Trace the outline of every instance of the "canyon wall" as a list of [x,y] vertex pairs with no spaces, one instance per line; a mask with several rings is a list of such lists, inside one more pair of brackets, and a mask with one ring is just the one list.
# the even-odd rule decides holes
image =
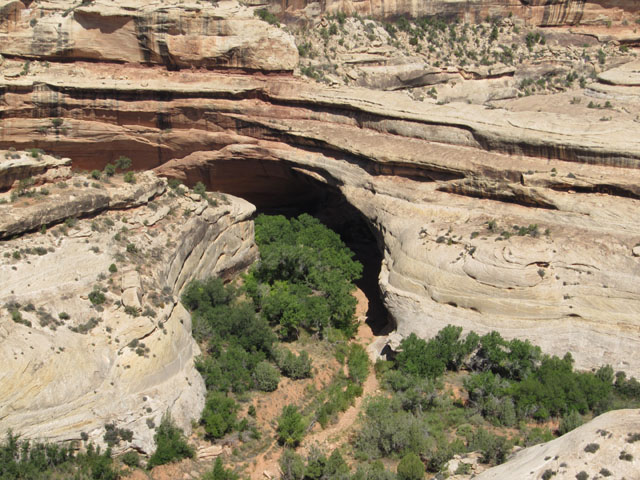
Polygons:
[[[335,188],[363,215],[376,235],[384,258],[379,280],[382,297],[398,328],[390,343],[414,331],[427,338],[449,323],[482,333],[498,329],[504,336],[530,339],[550,354],[571,351],[579,369],[606,364],[640,377],[640,321],[640,140],[637,136],[640,100],[637,63],[602,65],[600,78],[585,80],[583,104],[565,96],[547,101],[525,97],[500,106],[416,101],[403,92],[376,92],[359,88],[325,86],[289,74],[298,56],[289,34],[256,19],[248,8],[227,1],[215,7],[193,4],[67,6],[44,2],[31,5],[4,3],[0,52],[4,57],[0,82],[0,149],[40,149],[70,158],[75,171],[99,169],[125,154],[136,168],[245,197],[260,207],[302,203],[311,188]],[[24,199],[0,206],[1,238],[24,235],[2,243],[2,302],[17,302],[32,327],[13,321],[11,307],[0,310],[3,364],[12,366],[1,379],[0,424],[28,436],[70,441],[85,432],[99,441],[107,421],[135,431],[134,446],[147,452],[152,443],[152,428],[168,405],[184,428],[202,407],[204,387],[192,364],[197,348],[190,335],[189,318],[176,299],[188,279],[211,272],[230,273],[255,259],[250,218],[254,208],[243,200],[219,197],[216,208],[196,196],[176,197],[152,173],[138,173],[138,184],[93,185],[92,177],[78,173],[67,196],[58,191],[40,204]],[[74,216],[96,216],[97,231],[89,218],[59,234],[29,232]],[[95,310],[87,296],[98,282],[109,300],[105,313]],[[69,314],[71,321],[54,329],[36,313],[46,303],[49,315]],[[128,315],[122,306],[151,307],[157,315]],[[622,105],[618,109],[588,108],[586,99]],[[24,247],[43,247],[47,253],[21,260]],[[73,332],[95,316],[101,321],[86,334]],[[106,274],[116,256],[125,260],[114,277]],[[262,32],[241,48],[244,30]],[[16,164],[6,169],[31,168],[35,178],[39,167]]]
[[[54,441],[90,441],[104,445],[105,424],[134,432],[131,441],[123,441],[114,447],[115,452],[130,448],[149,453],[153,451],[155,429],[167,411],[181,428],[190,433],[192,419],[198,417],[204,405],[205,386],[193,363],[200,350],[191,335],[191,317],[179,302],[180,291],[189,280],[213,275],[228,276],[250,265],[258,255],[253,241],[252,204],[230,196],[214,207],[197,198],[171,196],[166,190],[166,181],[148,172],[137,176],[134,186],[115,179],[107,184],[77,175],[44,184],[49,194],[0,205],[0,235],[12,235],[0,245],[0,296],[3,304],[0,327],[0,360],[5,367],[0,380],[0,431],[12,430],[27,438]],[[104,294],[104,302],[91,300],[97,289]],[[39,233],[25,233],[36,228]]]
[[96,1],[85,4],[58,2],[38,2],[27,8],[19,2],[5,2],[0,30],[0,43],[3,55],[61,61],[73,61],[82,60],[123,63],[159,64],[171,69],[199,67],[269,71],[292,70],[297,62],[297,50],[290,36],[278,29],[256,19],[251,11],[233,2],[224,2],[214,12],[196,3],[189,5],[167,2],[160,6],[137,1],[121,5],[103,1]]
[[435,16],[472,22],[481,21],[488,17],[501,17],[514,16],[523,20],[529,25],[544,26],[621,23],[625,20],[633,23],[638,10],[637,3],[632,0],[615,1],[611,0],[446,0],[428,0],[424,1],[414,0],[363,0],[359,1],[343,0],[330,0],[319,2],[300,0],[272,0],[271,4],[276,10],[293,15],[312,15],[326,12],[331,13],[344,12],[348,14],[356,14],[382,19],[392,19],[401,16],[419,17],[426,16]]
[[[120,154],[130,154],[137,169],[158,167],[158,172],[245,196],[260,188],[263,197],[285,198],[288,191],[278,192],[270,179],[279,178],[277,185],[294,185],[300,174],[335,187],[371,221],[384,245],[385,260],[380,281],[386,303],[402,335],[415,331],[427,337],[449,322],[480,331],[498,329],[507,336],[529,338],[550,352],[571,351],[582,369],[608,362],[637,376],[640,366],[631,353],[639,346],[637,260],[633,252],[640,239],[638,211],[640,149],[633,120],[599,121],[601,113],[586,109],[579,118],[555,113],[506,111],[475,105],[414,102],[402,94],[319,87],[290,77],[264,78],[201,72],[164,72],[158,81],[153,71],[122,67],[114,79],[101,66],[74,64],[75,79],[65,63],[48,67],[34,78],[4,79],[5,106],[0,146],[34,146],[70,156],[77,168],[100,168]],[[63,122],[58,128],[38,113],[54,109]],[[536,224],[537,236],[517,236],[518,227]]]

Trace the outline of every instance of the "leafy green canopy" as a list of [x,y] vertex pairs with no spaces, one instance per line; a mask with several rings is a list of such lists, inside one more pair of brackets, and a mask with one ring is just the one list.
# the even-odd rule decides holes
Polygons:
[[273,216],[259,215],[255,222],[256,240],[260,250],[261,260],[252,270],[246,281],[247,290],[261,310],[263,315],[270,323],[279,325],[283,337],[296,337],[300,328],[321,333],[329,326],[339,329],[349,337],[355,333],[357,325],[354,319],[356,300],[351,294],[354,288],[353,282],[362,275],[362,265],[353,259],[353,254],[345,245],[337,234],[326,227],[318,220],[306,214],[302,214],[298,218],[288,219],[283,216]]
[[[573,411],[584,413],[590,412],[599,413],[612,407],[614,388],[614,376],[611,366],[603,366],[595,372],[577,372],[573,370],[573,360],[569,352],[562,358],[542,354],[540,348],[527,341],[503,339],[498,332],[491,332],[481,337],[472,332],[462,339],[460,327],[447,326],[433,338],[427,341],[419,338],[413,334],[402,341],[394,363],[395,369],[407,376],[435,379],[444,374],[445,370],[459,370],[464,364],[473,374],[464,381],[469,397],[469,404],[484,416],[509,427],[519,418],[529,417],[543,421],[551,416],[569,415]],[[628,382],[618,381],[615,385],[615,392],[620,395],[634,391],[626,385],[632,385],[634,380]],[[398,384],[402,380],[390,372],[387,381]]]

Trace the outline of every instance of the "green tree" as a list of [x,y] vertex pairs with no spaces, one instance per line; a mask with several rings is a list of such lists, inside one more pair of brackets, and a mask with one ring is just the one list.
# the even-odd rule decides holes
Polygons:
[[150,458],[148,462],[148,467],[152,468],[155,466],[178,461],[184,458],[192,458],[194,455],[194,450],[187,442],[182,431],[173,422],[169,414],[165,414],[155,433],[154,438],[157,446],[155,451]]
[[230,469],[225,468],[220,457],[218,457],[215,462],[212,470],[208,472],[203,475],[202,480],[238,480],[239,476],[234,472]]
[[282,480],[301,480],[304,478],[305,470],[305,466],[304,461],[301,456],[297,454],[291,449],[285,449],[279,461],[280,469],[282,473]]
[[299,379],[311,377],[311,372],[312,362],[307,352],[303,350],[297,355],[287,349],[281,349],[276,352],[275,359],[278,366],[283,374],[287,377],[294,379]]
[[125,156],[120,156],[115,162],[115,167],[118,169],[123,170],[127,170],[131,168],[132,162],[130,158]]
[[425,469],[424,465],[418,456],[414,453],[408,453],[402,458],[397,467],[398,480],[423,480],[425,473]]
[[[361,264],[353,260],[353,253],[345,246],[340,237],[309,215],[304,214],[289,220],[282,216],[259,216],[256,220],[256,241],[260,247],[261,260],[251,273],[257,282],[266,283],[270,288],[269,294],[262,301],[266,317],[273,323],[280,323],[284,334],[295,336],[300,326],[321,331],[329,324],[351,336],[356,332],[357,324],[354,318],[356,300],[351,294],[354,288],[352,282],[361,276],[362,270]],[[254,285],[252,291],[256,301],[258,292]]]
[[253,373],[253,376],[257,390],[268,392],[274,391],[277,389],[280,378],[278,370],[270,363],[266,361],[261,361],[256,367]]
[[283,409],[278,421],[277,430],[277,437],[279,443],[288,447],[297,447],[302,440],[304,436],[306,428],[306,423],[303,417],[295,406],[287,405]]
[[363,384],[369,374],[369,358],[365,349],[359,344],[352,344],[347,358],[347,362],[350,379],[359,384]]
[[335,480],[340,479],[348,480],[350,476],[350,471],[348,466],[338,449],[335,449],[328,458],[324,467],[323,477],[327,479],[331,479]]
[[110,163],[106,165],[104,169],[104,174],[109,177],[112,177],[116,172],[116,166]]
[[236,424],[237,420],[236,414],[237,408],[235,401],[231,398],[222,393],[216,392],[211,392],[207,397],[202,415],[202,419],[207,435],[213,438],[220,438],[232,431]]
[[444,373],[446,364],[444,358],[441,358],[434,342],[428,342],[417,337],[413,332],[410,336],[402,340],[400,344],[400,350],[395,360],[396,364],[400,370],[406,374],[422,377],[436,378],[440,376]]
[[131,171],[127,171],[129,172],[126,172],[123,178],[123,180],[127,183],[134,184],[136,183],[136,179],[134,173]]

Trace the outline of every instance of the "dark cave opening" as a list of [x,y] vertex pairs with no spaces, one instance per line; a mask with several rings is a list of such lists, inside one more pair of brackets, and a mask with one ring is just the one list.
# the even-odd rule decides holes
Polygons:
[[333,187],[311,180],[317,190],[306,202],[295,205],[284,205],[280,207],[272,205],[267,208],[262,208],[258,205],[257,213],[274,214],[281,214],[287,216],[295,216],[306,213],[317,218],[324,224],[340,235],[345,244],[354,252],[356,258],[363,266],[363,274],[361,279],[356,282],[356,286],[364,293],[368,300],[367,323],[376,336],[389,334],[395,327],[381,298],[378,282],[383,257],[375,233],[367,220],[356,208],[351,205],[337,188]]
[[198,180],[206,184],[207,190],[225,193],[243,198],[255,205],[258,213],[279,214],[289,217],[307,213],[317,218],[327,226],[339,234],[344,242],[355,254],[356,259],[363,264],[363,276],[356,284],[368,299],[367,323],[375,335],[386,335],[396,327],[381,298],[378,282],[383,257],[382,252],[383,246],[374,228],[359,210],[349,203],[338,187],[311,174],[288,166],[280,162],[241,159],[230,161],[220,161],[208,166],[206,171],[201,170],[186,172],[186,183],[193,186]]

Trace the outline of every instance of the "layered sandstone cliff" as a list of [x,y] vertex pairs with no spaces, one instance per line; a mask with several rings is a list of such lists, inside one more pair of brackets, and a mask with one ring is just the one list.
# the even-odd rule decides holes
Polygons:
[[429,0],[425,1],[411,0],[390,1],[378,0],[332,0],[324,2],[317,2],[305,0],[284,1],[278,0],[270,0],[271,5],[277,10],[294,15],[311,16],[326,13],[344,12],[348,14],[357,13],[364,16],[370,15],[376,18],[388,19],[400,16],[420,17],[425,16],[438,16],[448,18],[454,18],[470,22],[477,22],[489,17],[501,16],[505,17],[513,15],[524,20],[530,25],[544,26],[585,24],[590,25],[607,25],[611,23],[621,23],[625,20],[633,21],[638,5],[632,0],[490,0]]
[[[638,72],[634,65],[604,65],[597,81],[588,80],[583,88],[549,97],[523,97],[488,106],[413,100],[403,92],[375,92],[358,88],[329,88],[289,75],[248,75],[246,71],[280,72],[292,70],[298,56],[286,32],[259,22],[248,10],[226,1],[217,5],[79,6],[66,13],[47,3],[32,3],[29,9],[12,2],[3,26],[1,95],[0,148],[37,148],[71,158],[74,170],[100,169],[121,155],[132,157],[134,169],[147,170],[241,196],[261,207],[300,204],[315,190],[337,192],[360,212],[374,231],[384,258],[379,281],[384,301],[402,336],[415,332],[428,337],[449,323],[482,332],[498,330],[505,336],[531,339],[549,353],[571,351],[580,369],[606,364],[639,376],[640,312],[640,169]],[[17,204],[0,205],[4,238],[76,215],[98,215],[96,232],[89,218],[68,236],[34,233],[3,243],[2,277],[13,279],[0,290],[0,298],[20,303],[20,313],[33,327],[14,322],[10,308],[2,310],[3,358],[13,366],[3,381],[9,396],[0,399],[0,422],[32,437],[51,431],[50,439],[74,439],[83,431],[99,440],[106,421],[141,432],[134,445],[148,451],[152,436],[145,419],[156,420],[169,405],[184,427],[197,413],[204,391],[191,362],[196,349],[190,337],[188,318],[175,300],[181,288],[192,276],[238,268],[253,259],[249,217],[252,207],[238,199],[216,206],[166,193],[165,184],[150,174],[141,174],[138,184],[94,187],[92,178],[78,179],[67,197],[50,196],[44,204],[20,197]],[[96,315],[87,297],[100,275],[109,301],[100,324],[85,335],[70,331]],[[117,277],[107,275],[116,254],[126,255],[129,242],[143,251],[154,266],[128,269],[119,263]],[[248,50],[218,48],[238,16],[240,32],[259,31]],[[54,331],[39,324],[38,302],[47,302],[54,318],[63,311],[72,317]],[[157,317],[126,315],[117,300],[138,308],[153,307]],[[52,252],[13,259],[13,252],[31,244]],[[161,306],[153,306],[151,295],[168,287]],[[125,227],[128,243],[112,238]],[[287,55],[268,57],[280,45]],[[36,178],[38,165],[23,166]],[[133,339],[146,344],[139,355]],[[149,29],[144,35],[134,29],[137,24]],[[244,68],[245,74],[217,69]],[[47,363],[36,360],[47,351]]]
[[[323,88],[291,78],[265,78],[197,72],[160,72],[122,67],[116,76],[100,65],[73,65],[58,64],[19,78],[4,79],[6,105],[0,145],[36,146],[72,157],[77,168],[100,168],[124,152],[132,156],[136,169],[162,166],[158,172],[240,195],[257,202],[281,198],[308,182],[323,182],[339,190],[374,226],[385,254],[381,283],[387,305],[402,335],[415,331],[426,337],[450,322],[480,331],[498,329],[508,336],[530,337],[550,352],[572,350],[581,369],[608,362],[637,376],[640,366],[632,354],[638,343],[638,259],[632,252],[640,240],[637,215],[639,146],[633,114],[622,113],[603,123],[601,111],[575,106],[580,115],[489,108],[476,105],[415,102],[402,94]],[[520,227],[537,224],[538,237],[513,235]],[[52,111],[64,121],[58,128],[42,112]],[[635,87],[627,87],[626,96],[637,96]]]
[[19,2],[3,2],[5,14],[0,25],[0,48],[3,55],[61,61],[74,61],[81,60],[123,63],[159,64],[171,69],[198,67],[269,71],[292,70],[297,63],[297,51],[291,38],[280,30],[256,19],[251,11],[234,2],[222,2],[214,11],[198,3],[187,4],[175,0],[159,2],[134,1],[123,3],[100,1],[78,3],[68,2],[32,2],[28,8]]
[[255,259],[256,251],[253,242],[252,206],[243,200],[228,196],[215,207],[196,196],[190,197],[168,192],[165,181],[148,172],[136,175],[136,184],[123,183],[121,176],[99,180],[79,175],[34,187],[10,204],[0,204],[0,235],[12,235],[0,245],[0,297],[3,303],[0,311],[1,361],[5,367],[0,378],[0,431],[11,429],[25,437],[54,441],[87,440],[102,444],[107,423],[133,432],[133,440],[119,443],[115,450],[132,448],[146,452],[153,451],[155,427],[167,411],[186,432],[203,407],[205,386],[193,363],[200,350],[191,335],[191,318],[178,301],[182,287],[193,278],[229,274],[245,267]]

